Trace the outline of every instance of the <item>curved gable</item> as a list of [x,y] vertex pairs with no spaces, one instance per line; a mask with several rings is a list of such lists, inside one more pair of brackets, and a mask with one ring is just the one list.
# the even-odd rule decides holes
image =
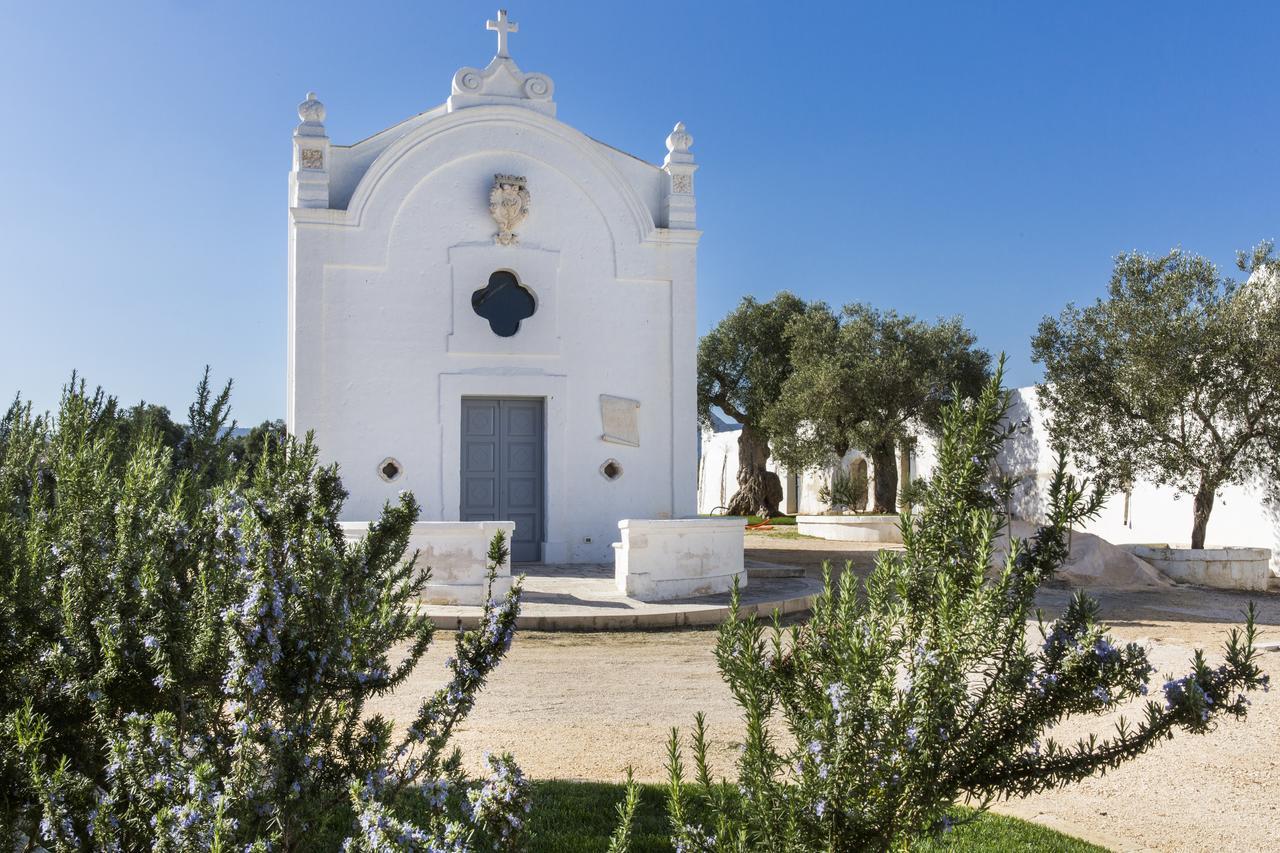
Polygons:
[[615,241],[643,242],[656,228],[654,214],[647,199],[655,198],[664,174],[659,167],[636,163],[651,175],[652,185],[641,190],[632,184],[636,169],[629,181],[597,142],[554,119],[526,109],[503,106],[486,106],[457,111],[434,119],[399,138],[379,154],[358,182],[345,213],[346,224],[360,226],[377,211],[395,212],[419,181],[389,178],[407,168],[423,178],[453,162],[485,152],[505,151],[541,162],[572,181],[592,200],[607,222]]

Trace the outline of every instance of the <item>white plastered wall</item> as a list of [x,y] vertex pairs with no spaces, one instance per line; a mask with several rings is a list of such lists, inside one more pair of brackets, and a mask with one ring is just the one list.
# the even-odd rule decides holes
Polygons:
[[[512,106],[479,106],[431,117],[399,136],[374,157],[343,210],[293,208],[290,216],[289,367],[288,423],[294,432],[314,430],[324,458],[338,462],[349,497],[343,517],[367,521],[402,489],[413,490],[423,505],[423,520],[457,520],[461,396],[516,396],[546,398],[546,486],[544,560],[607,562],[622,517],[667,518],[694,514],[696,489],[695,382],[695,274],[697,231],[656,228],[653,207],[661,170],[637,160],[620,170],[615,152],[548,116]],[[470,308],[470,293],[487,283],[477,270],[512,269],[535,295],[539,309],[513,338],[498,338]],[[497,173],[525,175],[533,201],[517,247],[495,246],[487,193]],[[599,403],[601,393],[639,400],[640,447],[602,442]],[[376,465],[387,456],[401,461],[404,474],[389,484],[377,476]],[[598,470],[609,457],[621,463],[623,476],[608,482]]]

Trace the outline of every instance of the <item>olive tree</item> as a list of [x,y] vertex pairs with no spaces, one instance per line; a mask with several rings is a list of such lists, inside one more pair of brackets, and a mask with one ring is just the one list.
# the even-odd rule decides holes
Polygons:
[[1141,477],[1194,495],[1190,547],[1203,549],[1207,526],[1219,489],[1274,471],[1280,458],[1280,304],[1274,292],[1277,263],[1270,242],[1238,257],[1238,267],[1251,275],[1244,286],[1220,274],[1213,262],[1177,249],[1157,258],[1135,252],[1118,255],[1106,297],[1083,309],[1070,303],[1057,317],[1044,317],[1033,340],[1033,357],[1045,366],[1045,380],[1038,388],[1055,441],[1069,447],[1079,464],[1111,489],[1124,488]]
[[962,396],[976,395],[989,375],[990,355],[975,346],[976,338],[957,317],[931,322],[862,304],[849,304],[838,314],[821,302],[791,322],[787,330],[793,368],[767,417],[768,430],[775,439],[775,455],[791,469],[813,468],[856,448],[871,457],[874,467],[874,511],[896,512],[898,476],[895,464],[895,447],[913,439],[914,426],[937,427],[942,407],[958,389]]
[[764,422],[766,411],[777,399],[791,370],[790,346],[784,331],[793,319],[804,315],[809,308],[804,300],[784,290],[765,303],[748,296],[700,341],[698,352],[698,402],[700,418],[704,425],[710,423],[713,406],[740,423],[738,488],[727,509],[737,515],[776,515],[782,495],[781,484],[776,474],[767,470],[770,436]]

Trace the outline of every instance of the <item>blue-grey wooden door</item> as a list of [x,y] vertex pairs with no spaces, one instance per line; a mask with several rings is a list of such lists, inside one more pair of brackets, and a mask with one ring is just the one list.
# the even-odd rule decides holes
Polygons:
[[482,520],[510,520],[516,524],[511,549],[513,562],[535,562],[541,559],[544,510],[544,400],[531,398],[462,398],[461,519],[465,521]]

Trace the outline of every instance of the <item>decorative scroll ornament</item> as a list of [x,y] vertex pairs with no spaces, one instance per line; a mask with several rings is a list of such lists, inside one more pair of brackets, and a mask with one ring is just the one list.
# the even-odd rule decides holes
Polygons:
[[515,231],[529,214],[530,195],[526,187],[526,178],[522,176],[496,174],[489,198],[489,210],[500,231],[494,236],[495,242],[500,245],[509,246],[518,243],[518,235]]

